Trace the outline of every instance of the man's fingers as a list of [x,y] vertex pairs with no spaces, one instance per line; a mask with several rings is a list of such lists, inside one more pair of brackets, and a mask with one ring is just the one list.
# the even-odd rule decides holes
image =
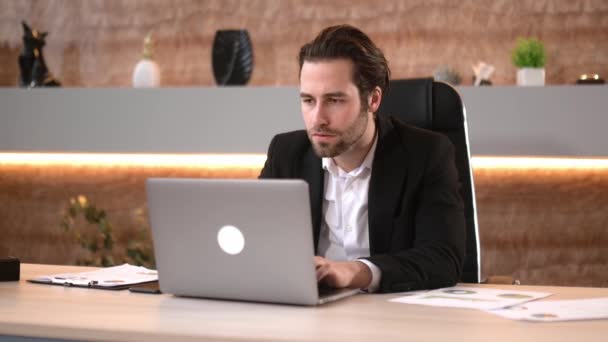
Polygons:
[[350,279],[348,271],[348,263],[344,262],[333,262],[321,257],[314,257],[316,276],[318,282],[328,286],[337,288],[348,287]]
[[318,282],[325,278],[329,273],[330,270],[327,264],[323,265],[321,265],[316,268],[316,277]]
[[327,264],[327,260],[325,258],[318,256],[314,256],[313,259],[314,264],[317,269],[320,266]]

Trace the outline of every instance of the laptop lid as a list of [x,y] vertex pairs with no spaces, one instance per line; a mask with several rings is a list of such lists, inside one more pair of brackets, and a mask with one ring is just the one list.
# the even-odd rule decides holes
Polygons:
[[319,300],[313,260],[314,253],[308,187],[307,183],[301,180],[239,180],[150,178],[146,183],[150,219],[156,260],[161,290],[174,295],[308,305],[316,305]]

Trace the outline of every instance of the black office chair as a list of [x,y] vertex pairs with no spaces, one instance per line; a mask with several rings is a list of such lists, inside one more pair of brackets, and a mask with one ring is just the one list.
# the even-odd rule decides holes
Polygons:
[[434,82],[432,78],[392,80],[388,92],[383,98],[378,112],[382,115],[392,115],[409,124],[445,134],[455,146],[455,159],[461,185],[460,192],[464,202],[466,230],[466,251],[461,282],[480,283],[480,275],[479,238],[477,220],[473,176],[470,164],[470,157],[465,109],[460,97],[456,90],[446,83]]

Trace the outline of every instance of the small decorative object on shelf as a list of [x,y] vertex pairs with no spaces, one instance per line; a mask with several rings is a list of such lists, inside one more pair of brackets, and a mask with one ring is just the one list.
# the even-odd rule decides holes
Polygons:
[[238,30],[219,30],[216,32],[213,44],[212,57],[213,74],[217,84],[221,86],[232,85],[244,85],[248,83],[252,73],[254,64],[253,53],[253,49],[248,31],[244,29]]
[[476,86],[493,85],[490,79],[492,75],[495,70],[494,66],[481,61],[478,62],[478,63],[472,66],[474,77],[473,85]]
[[448,65],[439,65],[435,70],[433,74],[435,81],[445,82],[455,86],[461,84],[461,78],[459,74],[453,69]]
[[145,38],[142,56],[142,60],[139,61],[135,67],[132,79],[133,87],[140,88],[160,87],[160,69],[157,63],[153,59],[153,42],[151,33],[148,33]]
[[543,86],[545,83],[545,67],[546,56],[543,44],[538,40],[533,38],[525,39],[520,37],[517,41],[516,46],[512,52],[512,60],[514,65],[518,68],[517,75],[517,85],[524,86]]
[[587,85],[601,84],[605,84],[605,80],[601,78],[598,74],[582,74],[576,82],[576,84]]
[[40,32],[35,29],[31,29],[25,21],[21,21],[24,30],[23,41],[24,44],[23,49],[18,59],[20,70],[20,76],[19,83],[20,87],[56,87],[61,86],[60,82],[56,80],[47,68],[42,50],[45,44],[45,39],[49,32]]

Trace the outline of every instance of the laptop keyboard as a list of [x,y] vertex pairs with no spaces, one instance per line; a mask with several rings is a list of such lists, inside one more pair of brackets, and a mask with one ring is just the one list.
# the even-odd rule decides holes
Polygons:
[[331,295],[337,292],[335,288],[327,287],[328,286],[319,285],[318,288],[319,297],[323,297],[326,296]]

